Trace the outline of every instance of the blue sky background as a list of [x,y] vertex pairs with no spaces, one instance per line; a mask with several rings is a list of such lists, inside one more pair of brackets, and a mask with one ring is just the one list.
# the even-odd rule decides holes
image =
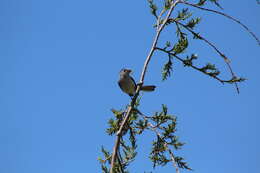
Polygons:
[[[116,138],[105,135],[107,120],[112,117],[111,108],[120,109],[129,102],[129,97],[120,91],[117,83],[119,70],[124,67],[132,68],[134,72],[133,76],[138,80],[146,56],[150,48],[154,32],[152,27],[154,18],[150,15],[147,2],[143,0],[124,1],[120,0],[106,1],[67,0],[43,1],[23,0],[1,0],[0,5],[0,113],[0,173],[90,173],[101,172],[100,166],[97,159],[101,154],[100,149],[102,145],[111,150]],[[249,80],[240,85],[241,95],[235,92],[234,86],[221,84],[191,69],[185,68],[178,62],[174,62],[174,70],[172,78],[162,83],[160,74],[162,65],[166,62],[166,56],[156,53],[152,60],[145,80],[147,84],[154,84],[158,86],[155,92],[144,94],[142,101],[141,110],[148,114],[161,109],[161,104],[167,104],[171,113],[178,116],[178,132],[180,139],[186,143],[182,151],[177,154],[184,156],[196,173],[205,173],[234,172],[238,173],[249,172],[260,172],[259,164],[260,146],[259,134],[260,128],[258,124],[260,120],[259,116],[260,80],[259,76],[260,50],[254,39],[239,26],[224,18],[195,10],[194,13],[203,17],[201,24],[197,29],[213,42],[231,58],[234,71]],[[260,5],[253,1],[226,1],[221,3],[227,13],[238,18],[256,33],[260,38]],[[146,134],[140,138],[138,143],[141,153],[131,168],[132,172],[152,171],[151,165],[147,159],[153,135]],[[189,50],[201,56],[201,62],[214,61],[223,71],[227,69],[211,48],[199,41],[193,41]],[[152,170],[156,172],[174,172],[170,165],[165,167]],[[169,34],[162,34],[164,40],[174,38],[174,30]]]

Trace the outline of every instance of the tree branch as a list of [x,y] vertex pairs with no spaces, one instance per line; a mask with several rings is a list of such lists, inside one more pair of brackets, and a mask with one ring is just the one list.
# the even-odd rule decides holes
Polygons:
[[159,15],[157,19],[157,30],[159,30],[160,26],[161,18],[166,11],[166,9],[163,9]]
[[[174,154],[173,153],[169,148],[167,142],[163,139],[161,134],[155,129],[158,128],[158,127],[149,122],[148,125],[152,131],[154,131],[159,138],[163,141],[164,141],[164,147],[166,148],[170,155],[171,159],[172,162],[174,167],[175,167],[176,173],[180,173],[178,166],[175,160]],[[145,116],[142,114],[141,114],[144,119],[147,120],[146,116]]]
[[147,69],[149,63],[154,52],[160,35],[162,30],[163,30],[168,20],[169,19],[174,8],[179,2],[181,0],[176,0],[173,2],[172,0],[171,5],[171,6],[163,22],[157,30],[156,33],[156,35],[152,44],[151,50],[150,51],[145,61],[140,79],[140,85],[137,85],[136,93],[132,99],[130,105],[127,109],[126,114],[122,123],[116,135],[117,135],[114,148],[113,147],[113,152],[111,162],[110,173],[113,173],[115,165],[116,156],[118,151],[120,142],[122,135],[122,131],[126,124],[131,114],[132,109],[133,109],[137,98],[139,94],[141,88],[144,81],[144,79]]
[[[230,64],[230,60],[213,44],[204,37],[203,37],[200,35],[199,35],[196,33],[191,29],[185,25],[181,23],[180,22],[175,20],[176,24],[179,24],[180,25],[190,32],[195,36],[196,36],[200,37],[198,38],[204,41],[216,51],[224,60],[224,61],[228,67],[229,70],[232,76],[232,78],[236,78],[236,77],[235,73],[234,73],[232,68]],[[237,91],[239,94],[239,88],[236,82],[234,83]]]
[[197,8],[202,10],[212,12],[223,16],[227,18],[228,18],[237,23],[245,29],[257,42],[260,47],[260,41],[258,37],[245,25],[241,22],[233,17],[222,12],[221,12],[214,10],[202,7],[195,4],[193,4],[183,0],[182,0],[179,2],[196,8]]
[[[123,173],[124,173],[123,167],[120,160],[120,157],[117,157],[120,169],[120,172]],[[120,155],[120,154],[119,153],[119,155]]]
[[174,154],[173,153],[168,147],[167,143],[165,143],[165,145],[171,157],[172,163],[173,161],[173,166],[175,167],[176,171],[176,173],[180,173],[179,169],[175,160]]
[[[209,75],[208,73],[202,70],[202,69],[195,66],[191,64],[188,65],[188,66],[193,68],[194,69],[203,73],[217,80],[223,84],[226,83],[230,83],[232,79],[230,80],[224,80],[216,76]],[[177,60],[181,61],[184,65],[186,64],[184,59],[183,59],[171,52],[161,48],[157,47],[155,48],[158,50],[164,52],[171,56],[174,56]]]

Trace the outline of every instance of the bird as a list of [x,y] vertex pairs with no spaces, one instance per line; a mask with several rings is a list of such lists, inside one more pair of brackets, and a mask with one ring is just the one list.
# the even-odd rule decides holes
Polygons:
[[[129,95],[130,97],[134,96],[136,91],[137,85],[135,82],[135,81],[130,75],[130,74],[132,71],[131,69],[127,69],[125,68],[120,71],[120,76],[118,82],[118,84],[122,91]],[[152,85],[148,85],[146,86],[142,86],[140,90],[145,91],[154,91],[156,87],[157,86]]]

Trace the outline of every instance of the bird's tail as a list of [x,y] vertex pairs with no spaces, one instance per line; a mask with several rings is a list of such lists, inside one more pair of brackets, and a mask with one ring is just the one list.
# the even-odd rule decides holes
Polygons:
[[146,85],[148,86],[143,86],[142,85],[141,90],[146,91],[154,91],[156,87],[157,86],[151,85]]

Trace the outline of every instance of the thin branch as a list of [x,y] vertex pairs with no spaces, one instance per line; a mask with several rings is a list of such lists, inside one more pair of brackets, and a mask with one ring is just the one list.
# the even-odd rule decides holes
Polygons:
[[176,173],[180,173],[180,171],[179,170],[176,162],[175,159],[173,152],[168,148],[167,143],[165,143],[165,145],[171,157],[172,163],[173,161],[173,166],[175,167],[176,171]]
[[[227,65],[230,72],[232,76],[232,78],[236,78],[236,76],[232,69],[232,68],[230,64],[230,60],[213,44],[204,37],[203,38],[200,34],[199,37],[199,38],[204,41],[216,51],[224,60],[226,64]],[[191,29],[185,25],[181,23],[180,22],[175,20],[176,24],[179,24],[180,25],[190,32],[195,36],[199,35],[196,33]],[[236,82],[234,83],[237,91],[239,94],[239,88]]]
[[144,79],[147,69],[149,63],[154,52],[160,35],[168,20],[169,19],[174,8],[179,2],[181,0],[174,0],[176,1],[172,2],[171,6],[163,22],[159,28],[156,32],[156,35],[152,44],[151,50],[150,51],[145,61],[140,79],[139,85],[137,85],[136,93],[132,99],[130,105],[127,109],[126,114],[122,123],[116,135],[117,135],[114,148],[113,147],[113,152],[111,162],[110,173],[113,173],[114,168],[115,164],[115,161],[119,146],[122,135],[122,131],[126,124],[131,114],[132,109],[133,109],[137,98],[139,94],[141,88],[144,81]]
[[[191,67],[196,70],[201,72],[217,80],[223,84],[226,83],[230,83],[230,80],[223,80],[216,76],[209,75],[208,73],[197,67],[191,64],[188,66]],[[173,56],[178,60],[182,62],[184,64],[185,64],[185,60],[181,58],[173,53],[171,53],[171,52],[161,48],[156,47],[156,49],[166,53],[169,55]]]
[[148,122],[148,124],[147,124],[150,128],[151,130],[155,132],[158,137],[163,141],[164,141],[164,146],[168,151],[171,157],[172,163],[173,161],[173,166],[175,167],[176,171],[176,173],[180,173],[178,166],[175,160],[174,154],[173,153],[169,148],[167,143],[163,138],[162,136],[156,129],[161,127],[158,127],[158,125],[154,125],[147,120],[149,119],[148,116],[144,115],[145,114],[140,114],[143,118],[144,120]]
[[109,162],[111,158],[111,154],[110,156],[104,159],[104,161],[102,158],[101,162],[104,163],[108,161]]
[[120,171],[122,173],[124,173],[123,166],[122,165],[119,157],[117,157],[118,163],[119,163]]
[[157,30],[159,30],[160,26],[161,19],[162,15],[166,12],[166,9],[164,8],[159,15],[157,19]]
[[[180,173],[178,166],[175,160],[174,154],[173,153],[169,148],[167,142],[163,139],[161,134],[155,129],[158,127],[149,122],[148,125],[152,131],[154,131],[159,138],[163,141],[164,141],[164,146],[167,150],[169,153],[171,157],[171,161],[173,162],[173,166],[175,167],[176,171],[176,173]],[[142,117],[146,120],[147,120],[143,115]]]
[[190,32],[195,36],[199,36],[199,40],[200,39],[204,41],[216,51],[225,61],[225,62],[229,63],[230,61],[218,48],[204,37],[203,37],[199,34],[198,34],[191,29],[185,25],[181,23],[178,21],[174,20],[175,22],[183,27]]
[[180,173],[178,166],[175,160],[175,158],[173,153],[168,146],[167,142],[162,138],[162,136],[155,128],[151,123],[149,123],[147,124],[151,127],[150,129],[156,133],[159,138],[163,141],[164,141],[164,147],[166,148],[170,155],[171,159],[172,162],[174,167],[175,167],[176,173]]
[[260,41],[258,37],[244,24],[237,19],[236,19],[233,17],[222,12],[221,12],[214,10],[202,7],[195,4],[190,3],[186,1],[183,0],[179,3],[182,3],[196,8],[206,11],[212,12],[223,16],[232,20],[237,23],[241,26],[257,41],[258,45],[260,45]]
[[111,164],[110,173],[113,173],[115,165],[115,161],[117,153],[117,152],[121,138],[121,134],[118,134],[116,140],[115,145],[113,149],[112,159],[111,160]]
[[[167,22],[170,17],[171,14],[174,8],[179,2],[181,0],[177,0],[173,3],[172,3],[171,7],[168,12],[163,22],[157,32],[153,43],[152,46],[152,47],[148,55],[144,64],[143,70],[140,78],[140,84],[142,84],[143,84],[144,79],[146,71],[147,71],[147,68],[153,54],[158,41],[158,39],[162,30],[163,30],[166,25]],[[138,87],[137,90],[138,92],[140,89],[141,85],[140,85],[138,90]]]

